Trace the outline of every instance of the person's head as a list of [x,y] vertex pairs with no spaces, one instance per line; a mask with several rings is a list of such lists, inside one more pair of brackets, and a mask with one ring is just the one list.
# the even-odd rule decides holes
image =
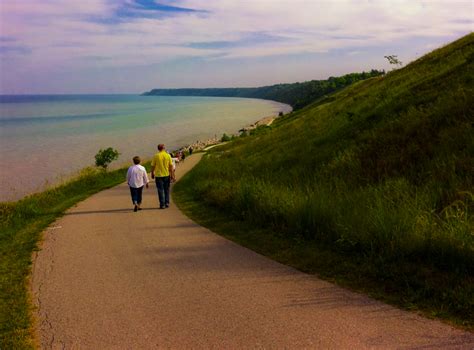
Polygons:
[[133,162],[135,165],[140,164],[141,160],[139,156],[135,156],[134,158],[133,156]]
[[161,151],[165,149],[165,145],[163,144],[159,144],[158,146],[158,150]]

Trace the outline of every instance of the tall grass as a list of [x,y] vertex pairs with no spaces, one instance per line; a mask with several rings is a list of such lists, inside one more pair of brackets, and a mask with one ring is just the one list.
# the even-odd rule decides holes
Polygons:
[[474,141],[472,128],[474,111],[474,33],[442,49],[436,50],[404,68],[380,77],[361,82],[275,122],[271,127],[212,151],[176,189],[189,192],[192,197],[236,220],[242,220],[292,239],[297,238],[329,247],[335,252],[360,259],[373,266],[373,279],[383,282],[389,276],[400,284],[406,283],[407,277],[399,278],[402,271],[424,271],[407,287],[420,296],[421,303],[432,297],[432,304],[469,323],[473,323],[473,290],[474,254],[473,209]]
[[78,202],[99,191],[117,185],[125,180],[126,169],[121,169],[109,172],[88,167],[75,178],[62,185],[28,197],[16,202],[6,202],[0,203],[0,313],[0,349],[13,349],[34,348],[31,317],[32,307],[28,296],[27,279],[30,273],[32,252],[38,249],[38,242],[41,237],[41,232],[66,210]]

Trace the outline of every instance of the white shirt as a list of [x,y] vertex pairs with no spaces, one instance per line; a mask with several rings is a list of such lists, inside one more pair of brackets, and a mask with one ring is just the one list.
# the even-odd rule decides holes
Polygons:
[[176,170],[176,163],[179,162],[179,159],[174,157],[170,158],[172,159],[172,162],[173,170]]
[[143,166],[138,164],[139,165],[134,165],[130,167],[129,168],[127,174],[127,182],[129,186],[135,188],[139,188],[143,186],[149,182],[148,179],[146,170]]

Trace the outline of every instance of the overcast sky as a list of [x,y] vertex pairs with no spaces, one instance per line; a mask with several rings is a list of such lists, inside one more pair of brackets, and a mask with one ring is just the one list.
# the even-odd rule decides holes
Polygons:
[[390,69],[383,55],[395,54],[405,63],[474,30],[474,1],[360,0],[243,0],[0,0],[0,94],[73,93],[139,93],[153,88],[259,86],[278,83],[320,79],[352,72],[373,69]]

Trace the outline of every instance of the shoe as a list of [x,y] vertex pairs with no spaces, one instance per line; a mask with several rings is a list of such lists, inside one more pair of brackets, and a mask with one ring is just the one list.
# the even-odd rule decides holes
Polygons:
[[164,206],[160,206],[159,210],[160,209],[165,209],[165,207]]
[[138,207],[139,212],[141,210],[143,209],[140,207]]
[[137,212],[138,208],[138,207],[136,204],[134,207],[134,212]]
[[167,204],[166,203],[165,208],[169,208],[169,204]]

